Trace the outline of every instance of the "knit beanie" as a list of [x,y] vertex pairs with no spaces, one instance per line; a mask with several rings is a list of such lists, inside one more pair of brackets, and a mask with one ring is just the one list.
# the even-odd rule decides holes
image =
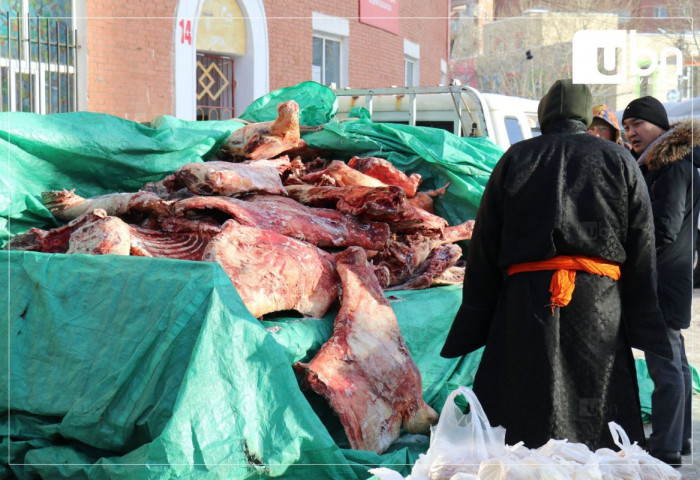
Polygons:
[[669,130],[670,127],[668,119],[667,113],[661,102],[655,98],[650,96],[646,96],[634,100],[628,104],[624,111],[622,119],[623,123],[628,118],[637,118],[656,125],[664,130]]

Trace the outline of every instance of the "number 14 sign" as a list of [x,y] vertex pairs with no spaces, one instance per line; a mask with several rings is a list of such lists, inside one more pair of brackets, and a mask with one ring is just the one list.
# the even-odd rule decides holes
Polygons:
[[192,45],[191,24],[191,20],[187,20],[181,19],[178,24],[181,30],[181,36],[180,43],[183,44],[187,43],[188,45]]

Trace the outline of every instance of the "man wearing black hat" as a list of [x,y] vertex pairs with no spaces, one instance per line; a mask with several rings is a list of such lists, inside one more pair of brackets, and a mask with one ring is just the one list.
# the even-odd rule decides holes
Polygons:
[[657,285],[660,305],[674,353],[672,361],[647,352],[645,354],[648,369],[655,386],[652,395],[652,432],[649,442],[650,453],[669,464],[680,465],[681,455],[690,455],[692,426],[691,417],[692,378],[686,355],[682,329],[689,328],[693,285],[692,268],[693,258],[692,253],[697,237],[696,222],[700,208],[700,177],[696,167],[700,166],[700,124],[686,120],[671,128],[663,105],[655,98],[648,96],[633,100],[624,110],[622,123],[647,184],[653,211],[658,274]]
[[607,422],[615,421],[625,429],[631,441],[645,442],[631,346],[670,357],[671,353],[656,293],[651,207],[643,178],[628,150],[612,142],[585,133],[592,118],[592,98],[589,88],[566,79],[555,82],[541,101],[537,112],[543,135],[513,144],[494,168],[482,197],[468,253],[462,303],[440,354],[445,357],[458,357],[485,346],[473,388],[492,424],[505,426],[507,444],[523,443],[533,449],[554,438],[583,443],[592,449],[614,446]]

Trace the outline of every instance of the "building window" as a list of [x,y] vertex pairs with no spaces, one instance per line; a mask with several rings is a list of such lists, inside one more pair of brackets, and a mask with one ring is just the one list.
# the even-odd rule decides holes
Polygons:
[[416,86],[414,81],[415,75],[415,61],[409,58],[406,58],[404,63],[405,65],[405,86],[409,87]]
[[348,86],[348,57],[349,23],[347,19],[329,16],[313,12],[312,16],[313,30],[313,52],[311,70],[311,77],[313,81],[336,88],[343,88]]
[[404,84],[408,87],[419,86],[420,72],[419,73],[420,57],[420,46],[417,44],[404,39]]
[[312,80],[325,85],[329,85],[334,84],[337,88],[341,86],[340,76],[341,48],[341,42],[339,41],[323,37],[313,36],[313,43]]
[[0,9],[4,13],[0,17],[0,77],[2,84],[0,103],[0,111],[24,111],[40,113],[68,112],[77,110],[76,101],[77,94],[76,89],[76,32],[73,19],[73,5],[71,0],[13,0],[9,2],[0,2],[5,8]]
[[667,11],[665,6],[655,6],[653,12],[654,10],[653,16],[656,18],[666,18],[667,16]]

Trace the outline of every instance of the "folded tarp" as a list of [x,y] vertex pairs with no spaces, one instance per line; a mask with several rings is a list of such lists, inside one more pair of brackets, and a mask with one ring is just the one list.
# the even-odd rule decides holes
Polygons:
[[[389,465],[408,474],[417,454],[427,449],[427,437],[417,436],[402,439],[386,454],[349,450],[341,425],[322,397],[301,390],[292,367],[293,362],[308,360],[329,336],[337,309],[320,319],[284,318],[260,322],[248,313],[230,281],[218,264],[138,257],[66,255],[25,252],[0,252],[0,260],[9,270],[0,282],[10,289],[8,313],[1,322],[8,339],[10,369],[1,374],[0,406],[12,406],[0,416],[1,432],[11,432],[0,444],[5,476],[24,478],[224,478],[241,479],[262,477],[364,479],[372,466]],[[440,409],[448,393],[458,385],[471,385],[481,352],[456,361],[436,355],[462,298],[458,287],[443,287],[424,291],[394,292],[390,297],[406,342],[423,375],[426,401]]]

